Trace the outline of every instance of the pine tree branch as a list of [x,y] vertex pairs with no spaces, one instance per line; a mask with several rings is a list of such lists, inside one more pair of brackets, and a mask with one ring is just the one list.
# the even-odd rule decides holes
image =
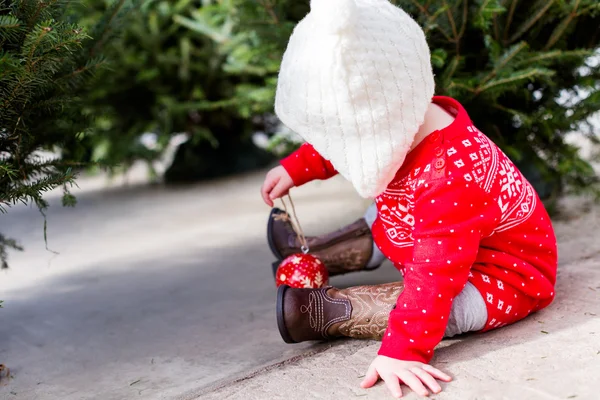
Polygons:
[[[8,238],[1,234],[0,235],[0,269],[8,269],[8,256],[7,249],[11,249],[19,251],[23,251],[23,247],[21,246],[13,239]],[[0,301],[0,309],[1,307],[2,300]]]
[[46,3],[42,1],[38,1],[38,5],[34,14],[30,20],[28,24],[28,28],[31,29],[38,20],[40,15],[42,11],[47,5]]
[[21,25],[20,21],[15,17],[10,15],[0,15],[0,29],[6,30],[19,28]]
[[125,4],[127,0],[119,0],[118,3],[113,6],[113,9],[106,23],[105,27],[106,27],[94,45],[90,50],[89,55],[92,59],[103,44],[107,37],[109,32],[110,32],[112,23],[118,14]]
[[47,230],[47,217],[44,211],[47,207],[47,205],[40,203],[41,204],[37,204],[38,208],[39,211],[42,216],[44,221],[43,226],[43,234],[45,246],[46,251],[48,251],[56,255],[60,254],[59,253],[53,250],[52,250],[48,247]]
[[462,25],[459,33],[459,37],[462,39],[466,30],[467,23],[468,17],[468,0],[463,0],[463,8],[462,21]]
[[[81,43],[81,39],[77,37],[76,38],[60,42],[57,45],[50,49],[45,53],[41,55],[31,64],[31,68],[33,68],[38,62],[43,61],[46,59],[42,56],[44,56],[49,53],[59,50],[62,47],[68,46],[70,44],[77,45]],[[79,31],[75,33],[79,34]]]
[[454,39],[457,43],[458,39],[458,33],[456,27],[456,26],[452,12],[446,0],[442,0],[443,7],[446,9],[446,13],[450,24],[451,26],[452,32],[454,36]]
[[67,75],[55,78],[58,80],[69,80],[77,76],[85,73],[94,69],[96,69],[106,64],[107,62],[103,60],[95,64],[91,64],[80,67],[76,69],[71,73]]
[[442,82],[446,83],[447,84],[451,84],[449,82],[458,68],[460,64],[460,57],[459,55],[455,55],[452,60],[446,68],[443,74],[442,75]]
[[31,47],[31,49],[29,53],[27,65],[28,65],[28,71],[32,72],[32,67],[31,62],[34,53],[42,39],[50,32],[52,31],[52,27],[43,27],[38,37]]
[[595,9],[598,10],[600,10],[600,3],[597,3],[584,8],[579,11],[576,16],[579,17],[582,15],[588,14],[589,13]]
[[546,4],[535,14],[524,23],[519,28],[516,33],[512,35],[508,41],[508,43],[512,43],[518,39],[530,29],[534,24],[538,22],[554,3],[555,0],[546,0]]
[[508,36],[512,22],[517,4],[520,0],[511,0],[511,4],[505,25],[504,36],[504,42],[506,43],[508,39]]
[[13,89],[10,96],[5,100],[2,106],[2,108],[8,109],[10,105],[16,96],[17,91],[19,90],[24,83],[22,79],[18,78],[18,82],[17,84]]
[[507,85],[513,83],[533,78],[539,76],[553,76],[555,72],[544,69],[538,68],[532,68],[530,69],[506,78],[491,81],[487,84],[479,87],[474,91],[479,94],[492,88],[503,85]]
[[516,64],[516,67],[539,64],[541,62],[553,60],[553,59],[558,60],[562,58],[586,58],[591,56],[594,54],[594,50],[580,50],[566,51],[554,50],[556,51],[545,52],[535,56],[526,59]]
[[559,39],[560,39],[567,29],[570,24],[577,16],[577,10],[580,4],[580,0],[575,0],[575,3],[573,9],[569,14],[557,27],[553,32],[545,46],[543,50],[547,50],[554,46]]
[[44,201],[41,196],[41,193],[51,190],[64,184],[73,181],[74,177],[70,169],[63,173],[56,173],[50,176],[45,177],[31,183],[18,184],[18,192],[11,192],[9,191],[0,193],[0,204],[4,204],[8,206],[20,202],[27,204],[27,200],[34,201],[38,206],[43,204]]
[[497,109],[512,115],[518,116],[524,123],[527,126],[531,124],[532,120],[530,116],[520,111],[513,109],[505,107],[497,103],[496,103],[492,106]]
[[511,48],[501,57],[502,61],[494,67],[494,69],[486,76],[481,80],[480,87],[492,79],[512,60],[523,50],[528,47],[527,42],[521,42],[520,44]]
[[[428,23],[432,24],[436,23],[435,22],[439,17],[441,15],[447,10],[447,6],[442,6],[433,14],[429,17],[428,22]],[[436,29],[440,32],[449,43],[454,43],[454,41],[450,35],[443,29],[438,25],[436,25]]]
[[[445,7],[442,7],[436,11],[433,15],[429,13],[427,9],[423,6],[416,0],[410,0],[412,4],[416,6],[427,18],[429,24],[433,23],[438,18],[441,13],[445,12]],[[436,28],[444,37],[448,42],[453,43],[452,39],[441,27],[437,26]]]
[[426,8],[420,4],[421,3],[416,0],[410,0],[413,4],[415,6],[422,12],[425,16],[430,17],[430,15]]
[[472,93],[477,94],[478,94],[476,90],[475,90],[471,87],[461,83],[455,82],[457,81],[452,81],[448,86],[449,89],[454,88],[460,88]]
[[264,8],[272,19],[274,25],[280,25],[280,21],[278,17],[273,8],[275,6],[268,0],[259,0],[259,2]]

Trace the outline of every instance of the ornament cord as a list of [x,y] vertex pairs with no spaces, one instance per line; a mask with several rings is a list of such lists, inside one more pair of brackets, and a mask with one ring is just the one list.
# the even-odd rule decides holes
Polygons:
[[[294,203],[290,194],[287,195],[291,206],[293,219],[290,222],[294,230],[298,236],[301,244],[301,249],[304,254],[307,254],[309,251],[309,247],[297,216]],[[285,212],[289,215],[288,209],[285,201],[283,197],[281,199]]]

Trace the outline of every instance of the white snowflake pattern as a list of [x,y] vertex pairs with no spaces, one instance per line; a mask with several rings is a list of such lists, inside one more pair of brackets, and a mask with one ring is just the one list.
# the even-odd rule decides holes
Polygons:
[[468,147],[472,146],[472,143],[467,139],[466,139],[462,141],[462,143],[464,147]]
[[502,281],[498,280],[497,279],[497,283],[498,289],[503,290],[504,290],[504,286]]
[[447,154],[448,156],[452,156],[456,154],[457,154],[457,150],[453,147],[452,147],[448,149]]
[[484,274],[480,275],[482,276],[482,280],[487,283],[490,283],[490,279],[489,276],[488,276]]
[[508,305],[505,311],[505,314],[509,314],[510,313],[512,309],[512,305]]
[[301,284],[302,284],[304,288],[312,288],[313,286],[312,282],[309,277],[303,277],[301,280]]
[[493,304],[493,295],[491,293],[487,293],[487,302],[491,304]]
[[291,278],[291,281],[298,281],[302,280],[302,278],[299,270],[295,270]]
[[460,159],[454,162],[454,164],[459,168],[461,168],[465,166],[465,165],[462,159]]
[[323,276],[321,272],[317,272],[315,276],[315,278],[314,282],[317,287],[322,287],[324,283],[324,281]]
[[502,310],[504,305],[504,303],[501,299],[500,301],[499,299],[497,308],[500,310]]

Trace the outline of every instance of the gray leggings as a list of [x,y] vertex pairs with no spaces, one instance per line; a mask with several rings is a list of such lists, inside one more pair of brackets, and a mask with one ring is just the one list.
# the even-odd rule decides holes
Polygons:
[[[447,338],[460,334],[468,332],[479,331],[483,329],[487,321],[487,309],[483,298],[477,288],[472,284],[469,281],[460,294],[454,299],[445,334]],[[367,266],[374,267],[381,264],[386,258],[375,244],[373,244],[373,254]],[[377,216],[377,210],[375,204],[372,204],[367,210],[364,217],[369,226],[372,226]]]

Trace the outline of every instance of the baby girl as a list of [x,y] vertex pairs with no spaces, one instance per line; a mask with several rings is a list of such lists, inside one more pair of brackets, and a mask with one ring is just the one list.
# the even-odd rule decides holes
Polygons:
[[[327,179],[339,173],[350,181],[360,196],[374,199],[376,215],[363,221],[360,235],[346,235],[344,240],[356,241],[356,237],[368,237],[376,246],[346,246],[345,251],[365,252],[359,266],[346,265],[348,271],[378,265],[377,254],[383,254],[403,274],[403,282],[350,288],[296,289],[280,287],[277,307],[279,330],[287,342],[328,339],[341,336],[382,340],[381,346],[361,385],[367,389],[381,377],[395,397],[401,397],[400,382],[422,395],[442,390],[437,380],[450,381],[451,377],[428,364],[442,338],[466,332],[482,332],[511,324],[552,303],[557,267],[557,246],[550,219],[534,189],[506,155],[474,125],[465,109],[453,98],[436,96],[428,46],[422,29],[409,15],[386,0],[311,0],[311,11],[296,27],[282,61],[275,106],[279,119],[307,142],[268,173],[262,188],[263,199],[270,206],[290,189],[316,179]],[[297,241],[281,219],[270,222],[270,245],[279,258],[297,250]],[[324,263],[341,271],[333,256]],[[339,246],[343,240],[323,244],[323,249]]]

